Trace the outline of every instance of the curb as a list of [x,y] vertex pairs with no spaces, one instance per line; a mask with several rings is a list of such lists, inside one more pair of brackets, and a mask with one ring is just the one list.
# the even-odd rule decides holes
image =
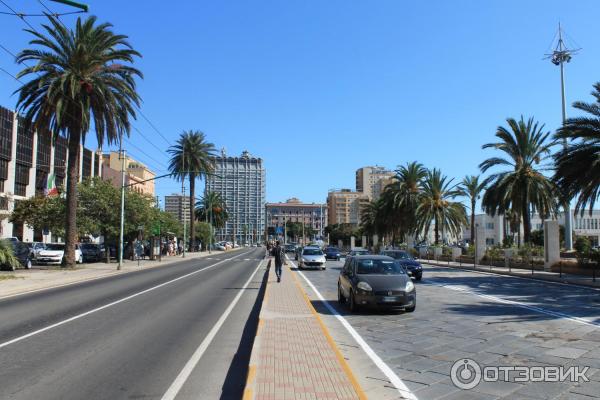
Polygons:
[[558,284],[563,284],[595,289],[600,289],[600,284],[596,284],[576,281],[568,280],[569,279],[553,278],[533,277],[522,274],[511,272],[505,272],[490,270],[480,267],[465,267],[452,265],[442,264],[438,262],[422,259],[418,259],[421,263],[429,265],[451,269],[455,269],[479,273],[514,277],[541,282],[548,282]]

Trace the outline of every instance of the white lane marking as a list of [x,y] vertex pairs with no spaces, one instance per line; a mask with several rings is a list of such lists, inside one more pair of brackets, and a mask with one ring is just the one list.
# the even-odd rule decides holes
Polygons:
[[176,378],[163,396],[161,400],[174,400],[183,386],[220,329],[232,311],[262,265],[262,260],[256,268],[250,277],[224,312],[192,355]]
[[573,321],[582,324],[595,327],[600,327],[600,323],[584,318],[574,316],[560,312],[553,311],[532,305],[485,294],[465,288],[454,285],[449,285],[428,281],[423,283],[423,284],[441,287],[455,291],[469,294],[499,303],[511,305],[518,307],[527,309],[536,312],[556,317]]
[[212,268],[224,262],[239,257],[241,254],[218,262],[203,268],[152,287],[115,301],[69,318],[56,323],[21,336],[0,344],[0,349],[7,346],[52,329],[76,320],[118,304],[134,298],[172,283],[201,272]]
[[[306,282],[311,288],[317,296],[323,303],[332,315],[336,317],[338,321],[342,324],[373,362],[390,381],[398,391],[405,399],[414,400],[418,400],[418,399],[395,373],[373,350],[360,335],[350,324],[344,317],[340,315],[330,303],[326,300],[312,283],[299,269],[297,272]],[[290,261],[292,265],[297,266],[291,261]]]

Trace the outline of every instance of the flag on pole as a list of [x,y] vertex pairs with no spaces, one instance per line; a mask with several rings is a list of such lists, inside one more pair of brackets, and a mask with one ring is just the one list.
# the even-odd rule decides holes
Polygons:
[[45,192],[46,196],[50,196],[50,197],[58,195],[58,189],[56,188],[55,179],[55,175],[53,174],[49,174],[47,180],[47,185],[46,190]]

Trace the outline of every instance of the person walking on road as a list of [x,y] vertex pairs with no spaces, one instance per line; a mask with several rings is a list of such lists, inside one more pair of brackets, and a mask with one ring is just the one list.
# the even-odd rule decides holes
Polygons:
[[281,247],[279,239],[271,252],[274,257],[275,261],[275,272],[277,276],[277,281],[279,282],[281,281],[282,269],[282,265],[284,264],[285,260],[285,256],[284,249]]

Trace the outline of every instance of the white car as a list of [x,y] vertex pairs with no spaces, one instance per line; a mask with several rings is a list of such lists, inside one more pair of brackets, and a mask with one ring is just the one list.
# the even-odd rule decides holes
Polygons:
[[313,268],[325,270],[326,268],[326,262],[325,255],[319,247],[314,246],[308,246],[303,248],[299,260],[298,266],[300,269],[309,268]]
[[[41,264],[51,264],[58,265],[62,264],[64,256],[65,244],[59,243],[46,243],[45,248],[38,253],[36,261]],[[83,256],[78,244],[76,244],[75,251],[75,259],[78,264],[83,264]]]

